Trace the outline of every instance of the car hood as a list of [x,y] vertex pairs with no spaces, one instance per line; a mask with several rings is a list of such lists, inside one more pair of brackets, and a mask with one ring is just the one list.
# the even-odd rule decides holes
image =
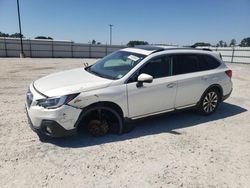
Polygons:
[[45,95],[50,97],[55,96],[59,96],[87,91],[95,89],[98,89],[106,87],[112,83],[112,80],[107,79],[99,77],[86,71],[84,68],[79,68],[75,69],[52,74],[46,76],[39,79],[34,82],[34,86],[36,90]]

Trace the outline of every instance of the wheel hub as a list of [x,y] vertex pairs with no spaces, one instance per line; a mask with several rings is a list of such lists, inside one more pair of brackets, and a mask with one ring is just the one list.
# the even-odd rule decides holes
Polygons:
[[91,120],[88,124],[88,128],[90,133],[95,136],[102,136],[106,134],[108,132],[109,128],[109,127],[106,121],[95,120]]

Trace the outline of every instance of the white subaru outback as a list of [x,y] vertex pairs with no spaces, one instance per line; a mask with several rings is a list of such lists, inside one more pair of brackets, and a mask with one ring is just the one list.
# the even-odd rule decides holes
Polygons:
[[123,133],[127,125],[127,121],[186,108],[195,108],[204,115],[208,115],[214,112],[222,101],[229,97],[232,91],[232,81],[231,83],[232,72],[224,63],[218,54],[209,50],[190,48],[169,48],[153,46],[141,46],[134,48],[128,48],[117,51],[107,56],[90,66],[83,68],[79,68],[49,75],[33,82],[29,87],[26,98],[26,109],[31,128],[35,131],[53,137],[58,137],[75,134],[82,128],[88,130],[93,136],[100,136],[109,133]]

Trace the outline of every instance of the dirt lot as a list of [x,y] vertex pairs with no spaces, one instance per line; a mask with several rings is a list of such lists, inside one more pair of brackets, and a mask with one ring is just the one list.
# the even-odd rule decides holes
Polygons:
[[250,187],[250,74],[250,65],[241,65],[229,64],[234,72],[233,80],[234,84],[234,90],[232,96],[224,103],[220,107],[216,113],[208,117],[200,116],[192,112],[184,112],[149,119],[133,123],[137,126],[133,132],[119,136],[115,134],[100,138],[94,138],[87,135],[61,139],[41,139],[29,128],[24,107],[25,93],[29,84],[33,80],[50,73],[82,66],[86,62],[92,63],[96,60],[84,59],[22,59],[10,58],[8,59],[0,59],[0,164],[0,187],[221,187]]

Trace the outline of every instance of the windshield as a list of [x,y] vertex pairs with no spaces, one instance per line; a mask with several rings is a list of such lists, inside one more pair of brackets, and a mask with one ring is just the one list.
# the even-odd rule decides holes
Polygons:
[[119,79],[123,77],[125,75],[143,59],[147,56],[144,55],[130,52],[122,51],[117,51],[113,53],[98,61],[98,62],[91,66],[86,69],[87,71],[96,75],[102,77],[110,79]]

